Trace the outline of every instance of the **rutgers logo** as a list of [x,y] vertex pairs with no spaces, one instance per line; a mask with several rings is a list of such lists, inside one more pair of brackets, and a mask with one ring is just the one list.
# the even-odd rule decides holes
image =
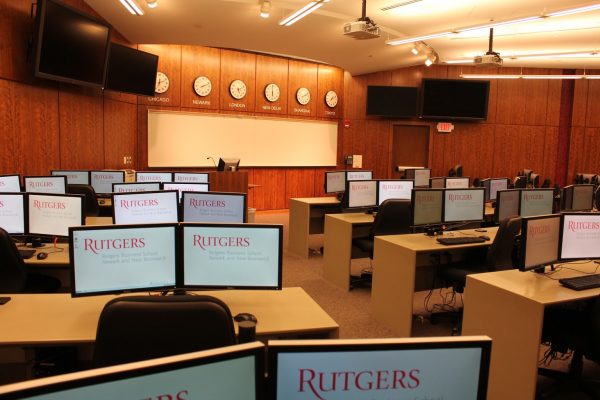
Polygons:
[[434,202],[434,196],[430,194],[427,194],[423,193],[419,195],[418,196],[417,201],[427,203]]
[[600,224],[599,222],[587,221],[568,221],[568,230],[573,232],[588,231],[599,230],[600,228]]
[[382,187],[383,190],[400,190],[403,188],[399,185],[397,185],[383,184]]
[[101,175],[95,175],[95,178],[99,180],[111,181],[115,179],[115,177],[111,175],[105,175],[99,174]]
[[460,201],[468,201],[472,200],[472,195],[470,194],[458,195],[460,194],[452,194],[451,192],[448,196],[449,201],[453,202]]
[[220,200],[209,200],[195,199],[191,198],[190,200],[189,198],[189,205],[193,208],[203,208],[207,207],[214,208],[223,208],[227,206],[227,202]]
[[540,235],[548,234],[551,230],[549,225],[542,225],[544,226],[539,226],[529,227],[528,230],[528,236],[532,237],[536,237]]
[[325,400],[327,392],[349,392],[348,397],[354,397],[349,393],[358,391],[362,392],[371,391],[391,391],[417,389],[420,385],[420,370],[414,369],[408,371],[402,370],[353,371],[327,372],[321,372],[310,369],[299,369],[299,383],[298,392],[312,394],[316,399]]
[[52,188],[54,187],[54,183],[49,181],[29,181],[28,183],[28,187],[33,188]]
[[89,251],[95,254],[99,254],[99,252],[107,250],[133,249],[134,248],[145,248],[145,238],[133,238],[111,239],[98,239],[84,238],[84,250]]
[[193,235],[193,247],[199,247],[203,250],[207,250],[207,247],[250,247],[250,238],[246,237],[221,237],[213,236]]
[[540,200],[544,200],[544,196],[541,194],[531,194],[525,193],[524,195],[524,199],[525,201]]
[[61,210],[66,209],[66,204],[62,202],[56,202],[44,201],[34,200],[33,204],[34,208],[39,209],[37,210],[48,209]]
[[140,200],[120,200],[119,204],[122,208],[126,209],[142,207],[146,207],[157,206],[160,202],[156,199],[144,199]]
[[173,394],[163,394],[155,396],[150,397],[146,397],[139,400],[185,400],[189,399],[188,394],[189,396],[189,391],[187,390],[183,390]]

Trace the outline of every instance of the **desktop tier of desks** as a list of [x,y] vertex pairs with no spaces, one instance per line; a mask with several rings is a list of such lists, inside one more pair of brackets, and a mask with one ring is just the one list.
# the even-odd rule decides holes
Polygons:
[[485,334],[493,339],[489,383],[487,400],[521,399],[530,400],[535,399],[538,363],[541,357],[540,345],[545,308],[554,305],[593,298],[600,295],[600,288],[577,291],[566,288],[559,284],[558,279],[595,272],[599,269],[598,264],[592,262],[584,264],[573,263],[562,269],[549,276],[535,273],[511,270],[472,275],[468,275],[464,296],[463,335]]
[[[69,294],[7,294],[13,299],[1,307],[0,316],[0,347],[83,345],[91,344],[95,341],[98,319],[105,304],[117,296],[111,295],[72,298]],[[262,340],[281,338],[298,338],[302,337],[337,338],[339,334],[339,326],[301,287],[283,288],[279,291],[253,290],[244,291],[240,290],[204,291],[198,293],[219,298],[228,305],[233,315],[243,312],[255,314],[258,321],[256,328],[257,339]]]
[[332,214],[339,213],[339,209],[340,201],[334,197],[319,197],[315,198],[289,198],[289,235],[288,248],[290,252],[304,258],[308,258],[309,254],[309,235],[314,234],[320,234],[324,233],[324,218],[325,214]]

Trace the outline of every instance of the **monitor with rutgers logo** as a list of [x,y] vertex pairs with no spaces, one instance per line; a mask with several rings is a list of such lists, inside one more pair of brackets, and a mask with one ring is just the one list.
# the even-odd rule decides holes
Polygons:
[[231,223],[243,223],[247,221],[247,196],[245,193],[223,192],[182,192],[182,222],[208,222]]
[[20,175],[0,175],[0,192],[21,192],[20,179]]
[[113,215],[113,224],[120,224],[166,223],[178,222],[178,191],[157,191],[155,192],[121,193],[112,193]]
[[28,234],[38,236],[68,237],[70,227],[83,225],[85,220],[84,207],[84,195],[73,195],[43,194],[31,193],[27,195]]
[[408,399],[481,400],[486,399],[491,345],[491,338],[483,336],[389,339],[322,340],[268,341],[268,382],[269,398],[279,400],[311,400],[364,399],[375,400]]
[[42,378],[0,387],[0,398],[7,400],[82,400],[128,399],[168,400],[218,399],[223,400],[254,400],[264,398],[264,346],[260,341],[246,344],[225,347],[180,355],[61,375],[48,378]]
[[24,186],[26,192],[42,193],[65,194],[67,185],[67,180],[66,176],[25,176],[24,179]]
[[69,242],[72,297],[78,296],[166,289],[175,288],[176,282],[177,254],[177,224],[148,224],[144,225],[115,225],[74,227],[69,229]]
[[283,229],[282,225],[251,224],[218,224],[182,223],[182,240],[183,288],[223,288],[246,289],[282,289],[282,275]]

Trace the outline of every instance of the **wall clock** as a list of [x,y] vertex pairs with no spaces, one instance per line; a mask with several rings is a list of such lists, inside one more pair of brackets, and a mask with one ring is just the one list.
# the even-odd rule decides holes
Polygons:
[[265,97],[268,101],[272,102],[276,102],[280,97],[280,89],[278,85],[274,83],[269,83],[265,88]]
[[235,80],[233,81],[232,81],[229,88],[231,96],[236,99],[238,100],[243,98],[246,94],[247,90],[246,84],[241,80]]
[[297,90],[296,94],[296,98],[299,104],[304,105],[308,104],[310,100],[310,90],[304,87],[302,87]]
[[164,93],[169,89],[169,85],[170,85],[169,79],[165,73],[161,72],[157,72],[156,78],[155,91],[156,93],[160,94]]
[[331,90],[327,92],[325,96],[325,101],[328,107],[329,106],[331,108],[337,107],[336,106],[338,102],[338,97],[336,92],[332,90]]
[[193,88],[195,92],[198,96],[204,97],[209,95],[212,89],[212,83],[208,77],[204,76],[199,76],[194,80],[193,87]]

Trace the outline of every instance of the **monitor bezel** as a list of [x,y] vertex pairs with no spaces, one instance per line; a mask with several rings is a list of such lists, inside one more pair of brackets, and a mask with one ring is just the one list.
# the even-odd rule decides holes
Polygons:
[[[563,210],[567,212],[585,212],[593,210],[594,206],[594,194],[595,196],[594,184],[574,184],[572,185],[568,185],[563,188],[562,197],[566,198],[565,194],[566,190],[571,192],[570,203],[568,209],[566,204],[561,204],[561,211]],[[573,209],[573,204],[575,196],[575,193],[578,187],[592,187],[592,195],[590,199],[590,208],[580,209]]]
[[[282,273],[283,275],[283,225],[247,223],[242,224],[224,223],[198,223],[186,222],[180,224],[180,235],[179,237],[180,247],[179,251],[180,255],[180,267],[177,275],[179,279],[177,283],[177,287],[181,288],[199,290],[205,289],[210,290],[277,290],[282,290],[283,286]],[[215,285],[185,284],[185,267],[184,232],[187,227],[194,228],[200,227],[225,228],[260,229],[277,229],[279,238],[278,255],[278,282],[276,286],[251,286],[229,285]]]
[[[116,222],[116,204],[115,197],[122,196],[142,195],[149,194],[156,194],[161,195],[170,193],[174,193],[176,197],[177,222],[164,222],[167,223],[176,223],[180,221],[180,213],[179,206],[178,191],[174,190],[159,190],[157,191],[138,192],[116,193],[111,193],[110,197],[112,206],[111,208],[112,212],[112,224],[117,225],[140,225],[138,223],[134,224],[130,223],[122,224]],[[148,222],[148,224],[154,224],[159,222]]]
[[[325,171],[324,176],[324,192],[327,194],[333,194],[344,193],[346,184],[346,172],[345,170],[342,170],[338,171]],[[344,190],[340,191],[330,191],[328,190],[327,179],[328,174],[332,174],[333,173],[343,174],[344,178]]]
[[28,193],[24,192],[0,192],[0,197],[7,196],[19,196],[22,198],[23,216],[23,233],[13,233],[7,231],[5,227],[0,226],[2,229],[6,230],[9,236],[24,236],[28,234],[29,222],[28,216],[29,212],[28,201],[27,196],[28,198]]
[[[64,197],[79,198],[81,205],[81,217],[80,226],[85,225],[85,195],[81,194],[69,194],[71,193],[64,194],[46,193],[32,192],[28,192],[27,195],[27,234],[31,236],[48,238],[46,237],[68,238],[69,236],[68,231],[66,235],[61,235],[42,233],[32,232],[30,228],[31,220],[31,216],[29,210],[29,201],[31,196],[54,196]],[[67,228],[70,229],[71,227]]]
[[[151,191],[153,192],[160,191],[161,187],[160,182],[122,182],[120,183],[112,183],[112,193],[122,194],[123,193],[143,193]],[[139,185],[158,185],[158,188],[155,188],[151,190],[145,191],[121,192],[116,191],[117,186],[135,186]]]
[[27,180],[31,178],[49,178],[59,180],[62,178],[65,190],[64,193],[51,193],[54,194],[67,194],[67,179],[65,175],[48,175],[44,176],[24,176],[23,179],[23,186],[24,192],[29,193],[40,193],[49,194],[48,192],[44,192],[28,191],[27,188]]
[[492,340],[486,336],[454,336],[452,337],[418,338],[370,339],[339,339],[317,340],[268,340],[267,347],[268,382],[267,384],[269,399],[277,399],[277,379],[278,355],[284,353],[326,353],[346,351],[356,352],[383,351],[387,350],[394,351],[427,350],[444,349],[477,348],[481,349],[481,354],[477,392],[477,400],[486,400],[490,368]]
[[558,248],[557,254],[557,258],[554,260],[542,265],[529,266],[525,265],[525,261],[527,241],[527,235],[524,234],[527,230],[530,221],[535,220],[553,218],[561,218],[560,214],[545,214],[547,215],[542,215],[527,217],[522,217],[521,221],[521,242],[518,253],[519,255],[516,265],[521,272],[540,269],[547,265],[550,265],[556,262],[560,261],[560,248],[561,230],[562,224],[559,220],[559,243],[557,243]]
[[97,195],[104,195],[106,196],[111,194],[113,192],[106,192],[98,191],[94,185],[93,184],[92,175],[95,173],[118,173],[122,175],[122,181],[120,182],[111,182],[111,189],[113,183],[126,183],[126,175],[125,171],[121,170],[90,170],[90,186],[92,186]]
[[[445,188],[445,178],[447,177],[430,177],[429,180],[429,188],[432,189],[441,189]],[[433,187],[433,181],[442,181],[442,187]]]
[[[404,179],[408,179],[416,181],[415,182],[414,187],[417,188],[427,188],[429,184],[429,180],[431,177],[431,168],[425,167],[421,168],[408,168],[404,169]],[[417,183],[415,177],[415,171],[418,170],[428,170],[429,172],[429,176],[427,179],[428,184],[424,185],[417,185]],[[408,177],[410,171],[412,174],[413,178]]]
[[243,222],[235,222],[238,223],[248,223],[248,198],[247,193],[239,192],[214,192],[210,191],[206,192],[181,191],[181,207],[180,216],[181,222],[193,222],[191,221],[185,221],[185,198],[186,194],[192,195],[199,193],[211,195],[229,196],[236,197],[243,196]]
[[[502,180],[506,180],[506,184],[507,188],[502,190],[508,190],[510,185],[510,178],[506,177],[502,177],[500,178],[486,178],[481,180],[481,187],[484,187],[485,191],[485,201],[488,202],[496,201],[496,197],[495,196],[492,200],[491,195],[491,182],[497,180],[501,181]],[[497,189],[496,194],[496,196],[498,191]]]
[[[19,192],[23,192],[23,190],[21,178],[20,174],[0,174],[0,178],[17,177],[17,179],[19,183]],[[12,191],[8,192],[2,192],[0,191],[2,193],[17,193]]]
[[[156,291],[167,290],[173,290],[177,288],[178,275],[178,270],[181,258],[181,255],[178,248],[179,234],[179,223],[147,223],[149,224],[95,225],[89,225],[69,228],[69,265],[71,284],[71,297],[83,297],[103,295],[132,293]],[[111,230],[160,228],[173,227],[175,265],[174,266],[174,285],[146,286],[142,288],[103,290],[81,293],[76,292],[75,262],[73,240],[73,232],[78,231],[101,230]]]
[[398,199],[407,200],[411,200],[412,194],[412,189],[414,189],[414,181],[410,179],[378,179],[377,182],[377,195],[376,193],[377,206],[380,206],[382,202],[380,199],[381,184],[383,183],[400,182],[411,182],[412,186],[410,190],[410,195],[409,197],[404,199],[400,198]]
[[[453,223],[453,224],[458,223],[465,222],[481,222],[485,220],[485,192],[484,188],[480,187],[474,188],[473,186],[468,188],[445,188],[444,191],[442,209],[442,220],[444,224]],[[450,221],[446,219],[446,193],[454,191],[474,191],[472,192],[478,191],[483,192],[482,201],[481,215],[481,219],[454,220]]]
[[[135,178],[135,183],[151,183],[160,182],[158,183],[167,182],[172,182],[174,178],[173,173],[172,171],[135,171],[135,175],[134,180]],[[138,178],[139,175],[143,175],[146,174],[168,174],[171,178],[167,181],[161,181],[163,180],[155,181],[139,181]]]
[[[350,210],[365,210],[372,209],[378,206],[378,185],[377,180],[373,179],[368,180],[353,180],[349,181],[347,179],[345,183],[345,188],[344,195],[342,201],[342,208]],[[350,206],[350,191],[349,189],[351,181],[352,183],[363,182],[375,182],[375,199],[374,204],[368,205],[354,206]]]
[[563,241],[564,221],[566,216],[575,215],[590,215],[598,217],[600,220],[600,213],[594,212],[561,212],[560,215],[561,220],[560,222],[559,245],[559,251],[558,255],[559,257],[559,261],[587,260],[591,258],[587,257],[583,258],[581,257],[568,257],[570,258],[563,257]]
[[56,376],[25,381],[0,387],[0,398],[8,400],[26,399],[36,396],[58,394],[63,391],[72,390],[88,386],[125,380],[198,366],[209,365],[214,363],[248,357],[255,357],[255,399],[262,399],[265,389],[265,346],[260,340],[251,343],[241,344],[166,357],[71,373]]
[[[411,214],[412,218],[411,225],[413,227],[420,227],[435,226],[443,224],[444,210],[444,189],[440,188],[433,188],[413,187],[411,194]],[[417,192],[424,192],[426,191],[432,191],[441,192],[442,194],[440,210],[440,217],[439,222],[431,222],[423,224],[419,224],[415,223],[415,209],[416,205],[415,198]]]
[[533,192],[547,192],[551,193],[552,203],[551,211],[550,213],[542,214],[540,215],[546,215],[551,214],[554,208],[553,206],[554,198],[554,189],[552,188],[524,188],[526,189],[520,188],[522,189],[515,189],[520,191],[519,198],[519,216],[523,217],[523,199],[524,193]]
[[[210,183],[210,173],[208,172],[173,172],[173,182],[178,183]],[[183,175],[201,175],[206,176],[206,182],[181,182],[176,180],[176,177]]]
[[[458,176],[451,177],[447,176],[448,177],[444,177],[444,188],[451,189],[466,189],[471,187],[471,182],[470,177]],[[448,181],[450,180],[458,181],[462,181],[466,180],[467,184],[467,188],[448,188]]]
[[[499,193],[510,192],[518,192],[522,189],[507,189],[505,190],[501,190],[497,191],[496,204],[494,210],[494,221],[499,222],[500,222],[499,218],[500,216],[501,206],[501,202],[498,198],[498,196],[502,197],[503,195]],[[520,192],[517,197],[517,214],[512,214],[512,216],[520,216],[520,203],[521,199]]]
[[[55,169],[51,170],[50,171],[51,176],[63,176],[67,177],[67,185],[72,184],[83,184],[90,185],[90,171],[88,170],[53,170]],[[70,172],[81,173],[85,173],[87,177],[87,182],[85,183],[70,183],[67,176],[59,173],[55,174],[57,172],[66,172],[66,173]]]

